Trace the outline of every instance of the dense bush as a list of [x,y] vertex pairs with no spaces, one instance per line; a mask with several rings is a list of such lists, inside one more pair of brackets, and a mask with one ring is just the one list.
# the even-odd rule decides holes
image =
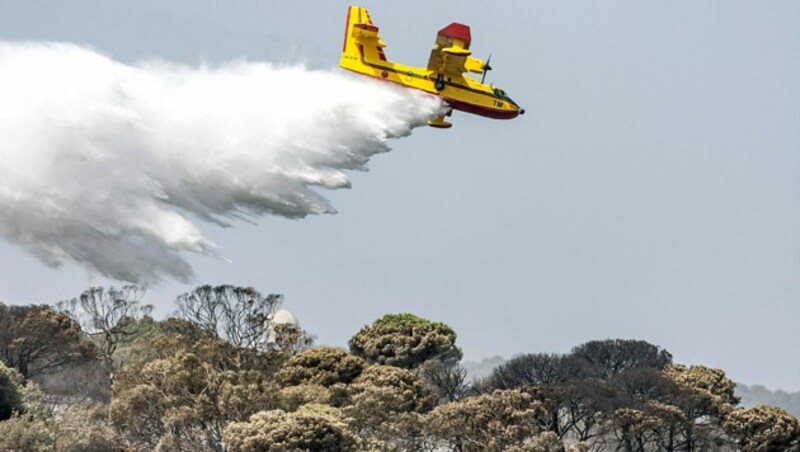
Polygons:
[[427,432],[447,447],[455,450],[472,451],[483,451],[504,450],[511,446],[525,443],[543,431],[543,421],[548,414],[542,405],[529,394],[521,390],[505,390],[469,398],[439,406],[429,413],[425,419],[425,427]]
[[337,383],[342,383],[346,384],[351,382],[360,375],[366,364],[363,360],[340,349],[332,347],[320,347],[306,350],[290,358],[277,375],[277,379],[284,385],[313,384],[325,386],[330,386]]
[[384,364],[410,369],[416,368],[426,361],[431,359],[450,360],[459,361],[462,355],[461,350],[455,345],[456,335],[453,329],[441,322],[433,322],[411,314],[394,314],[386,315],[369,325],[362,328],[349,342],[351,353],[362,358],[371,363]]
[[735,440],[744,451],[753,452],[759,451],[800,450],[800,424],[796,418],[779,408],[763,406],[759,406],[751,408],[735,410],[728,415],[724,423],[724,428]]
[[230,452],[303,451],[356,451],[357,440],[342,423],[332,420],[330,416],[307,411],[291,413],[277,410],[256,413],[247,422],[235,422],[228,425],[223,436]]

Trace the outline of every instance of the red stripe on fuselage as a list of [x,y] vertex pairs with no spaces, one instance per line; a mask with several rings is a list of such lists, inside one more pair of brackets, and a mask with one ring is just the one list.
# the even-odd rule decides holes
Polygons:
[[519,113],[517,110],[502,110],[481,106],[447,98],[446,97],[442,97],[453,109],[463,111],[474,114],[495,119],[511,119],[517,117]]
[[348,38],[349,31],[349,23],[350,15],[352,7],[349,7],[348,10],[344,35],[343,48],[342,52],[344,53],[346,51],[346,47]]

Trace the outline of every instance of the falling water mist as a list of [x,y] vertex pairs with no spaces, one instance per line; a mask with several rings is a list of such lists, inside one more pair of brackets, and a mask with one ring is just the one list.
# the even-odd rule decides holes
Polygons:
[[371,156],[388,150],[387,139],[405,136],[442,110],[442,103],[427,95],[333,71],[308,70],[302,67],[276,67],[265,63],[238,61],[211,67],[192,67],[156,61],[131,66],[120,63],[92,50],[68,44],[0,42],[0,236],[54,267],[71,261],[105,276],[129,282],[152,283],[168,277],[183,281],[192,279],[192,269],[184,255],[188,252],[220,257],[219,248],[204,237],[193,221],[202,220],[228,227],[241,219],[253,220],[265,214],[296,218],[336,211],[318,190],[350,187],[345,170],[364,170]]

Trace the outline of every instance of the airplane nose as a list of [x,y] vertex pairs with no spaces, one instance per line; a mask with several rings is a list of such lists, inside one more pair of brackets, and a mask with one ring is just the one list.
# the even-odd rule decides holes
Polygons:
[[524,115],[525,114],[525,110],[524,109],[520,109],[519,112],[520,115]]

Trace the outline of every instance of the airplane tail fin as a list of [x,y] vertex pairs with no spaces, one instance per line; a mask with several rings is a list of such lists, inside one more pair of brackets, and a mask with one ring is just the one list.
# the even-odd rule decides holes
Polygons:
[[373,24],[366,8],[355,6],[350,6],[348,10],[341,58],[340,63],[341,67],[348,68],[359,61],[366,60],[376,60],[387,61],[383,49],[386,46],[380,38],[378,32],[378,27]]

